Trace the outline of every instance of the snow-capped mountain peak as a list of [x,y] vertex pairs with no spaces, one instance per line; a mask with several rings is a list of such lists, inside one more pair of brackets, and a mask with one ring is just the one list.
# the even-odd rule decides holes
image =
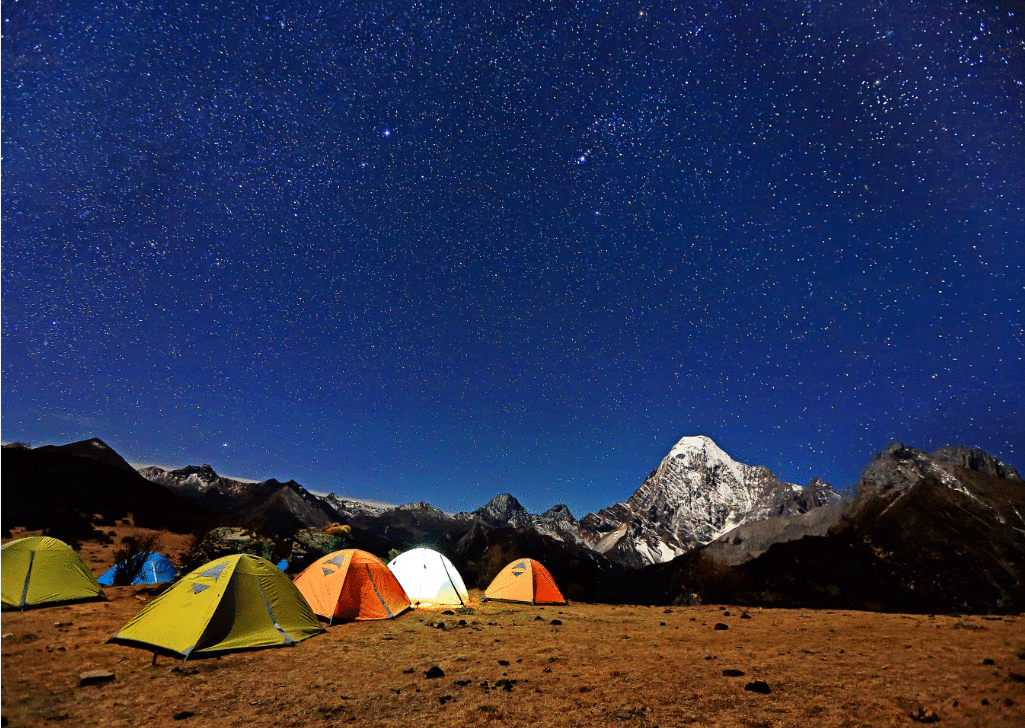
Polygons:
[[736,481],[741,482],[744,477],[743,468],[747,467],[735,461],[710,438],[706,436],[701,435],[697,436],[686,436],[680,439],[674,446],[667,457],[679,461],[682,466],[692,468],[705,466],[710,463],[716,463],[729,470]]
[[766,468],[736,462],[709,437],[700,435],[681,438],[657,467],[627,501],[588,515],[580,523],[594,548],[631,564],[640,565],[668,560],[699,545],[708,543],[744,523],[807,508],[802,487],[782,481]]

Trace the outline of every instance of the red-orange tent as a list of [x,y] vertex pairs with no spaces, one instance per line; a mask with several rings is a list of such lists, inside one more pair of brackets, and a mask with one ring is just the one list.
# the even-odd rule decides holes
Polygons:
[[482,601],[488,600],[534,604],[566,604],[566,600],[557,587],[553,578],[546,568],[536,560],[526,558],[517,560],[507,565],[494,579],[483,595]]
[[347,549],[328,554],[312,564],[293,581],[295,585],[306,599],[315,613],[329,622],[393,618],[412,606],[399,583],[381,560],[367,552],[355,549]]

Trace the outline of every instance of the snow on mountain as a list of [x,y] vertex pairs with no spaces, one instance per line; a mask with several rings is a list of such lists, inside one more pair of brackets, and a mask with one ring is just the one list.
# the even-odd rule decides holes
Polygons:
[[748,465],[735,461],[707,436],[683,437],[628,500],[584,517],[579,524],[584,542],[592,548],[626,564],[637,566],[667,561],[702,544],[707,544],[744,523],[785,514],[799,513],[840,497],[832,488],[817,480],[805,488],[782,481],[765,467]]
[[330,493],[325,495],[317,494],[322,498],[336,511],[342,516],[347,519],[357,516],[378,515],[392,506],[379,505],[361,500],[340,497],[333,493]]
[[158,483],[174,490],[183,491],[187,493],[205,493],[212,490],[223,491],[229,488],[228,479],[220,477],[209,464],[198,466],[188,466],[184,468],[173,470],[166,470],[157,466],[142,467],[138,472],[148,480]]

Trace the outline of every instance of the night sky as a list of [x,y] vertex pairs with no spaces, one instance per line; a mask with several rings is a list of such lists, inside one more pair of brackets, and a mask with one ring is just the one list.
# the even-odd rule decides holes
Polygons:
[[232,477],[294,479],[312,490],[394,503],[424,500],[450,511],[476,508],[498,493],[511,492],[535,513],[564,501],[577,516],[627,498],[682,435],[707,434],[739,462],[767,466],[783,479],[804,485],[816,475],[842,489],[893,439],[924,450],[957,443],[980,447],[1022,470],[1025,462],[1025,7],[1009,0],[760,0],[748,2],[362,2],[97,2],[4,0],[2,55],[2,438],[38,446],[99,437],[132,462],[176,467],[205,463]]

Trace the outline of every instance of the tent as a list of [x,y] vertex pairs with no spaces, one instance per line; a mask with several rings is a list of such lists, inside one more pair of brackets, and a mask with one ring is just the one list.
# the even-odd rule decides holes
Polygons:
[[104,599],[102,589],[91,570],[71,547],[57,539],[49,537],[29,537],[10,542],[2,547],[0,568],[2,584],[2,609],[21,609],[67,602]]
[[517,560],[507,565],[493,580],[482,597],[483,602],[487,600],[536,604],[566,604],[565,600],[547,569],[536,560],[526,558]]
[[412,602],[418,605],[424,603],[443,605],[463,605],[468,599],[468,592],[460,575],[450,560],[439,552],[426,548],[415,548],[399,555],[389,562],[388,567],[402,586]]
[[153,552],[144,552],[120,561],[99,577],[98,582],[104,586],[113,586],[117,580],[119,571],[131,573],[136,572],[130,585],[156,584],[174,581],[177,576],[177,571],[172,563],[161,554]]
[[285,575],[266,559],[246,554],[235,554],[214,560],[184,576],[180,581],[153,601],[111,638],[110,642],[188,657],[239,650],[291,645],[324,631],[306,601]]
[[307,600],[315,613],[331,622],[337,619],[342,621],[384,619],[393,618],[411,607],[410,602],[399,583],[381,560],[372,554],[356,549],[347,549],[328,554],[312,564],[295,578],[295,585]]

